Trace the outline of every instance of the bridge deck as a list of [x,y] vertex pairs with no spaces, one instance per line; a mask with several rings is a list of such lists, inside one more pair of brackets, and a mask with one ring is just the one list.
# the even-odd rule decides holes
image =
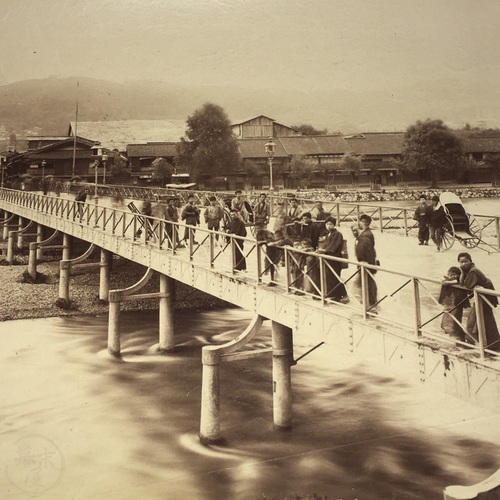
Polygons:
[[[376,247],[382,266],[376,276],[381,300],[376,317],[366,310],[357,298],[357,293],[349,276],[358,270],[353,262],[342,274],[351,297],[349,304],[332,303],[327,299],[315,301],[309,296],[294,295],[285,267],[278,268],[277,287],[267,287],[268,276],[262,274],[262,254],[258,260],[260,250],[250,238],[244,243],[247,256],[247,273],[232,271],[231,246],[221,237],[218,242],[204,229],[197,230],[196,239],[200,244],[174,252],[168,249],[166,240],[133,239],[139,225],[138,216],[125,210],[118,210],[87,204],[80,223],[74,201],[62,200],[55,201],[33,194],[10,192],[0,200],[0,207],[9,211],[90,242],[220,298],[292,328],[296,339],[303,344],[325,342],[339,349],[378,359],[401,371],[412,371],[416,379],[491,408],[500,412],[500,363],[496,357],[482,359],[479,352],[458,347],[440,331],[442,307],[437,303],[439,280],[449,267],[456,264],[457,251],[436,254],[433,247],[418,246],[416,240],[388,234],[376,234]],[[475,261],[495,282],[500,283],[499,254],[489,255],[476,249],[470,249]],[[339,229],[348,241],[351,256],[353,252],[353,243],[349,228],[341,225]],[[163,223],[158,221],[157,234],[165,234]],[[421,307],[416,315],[415,288]]]

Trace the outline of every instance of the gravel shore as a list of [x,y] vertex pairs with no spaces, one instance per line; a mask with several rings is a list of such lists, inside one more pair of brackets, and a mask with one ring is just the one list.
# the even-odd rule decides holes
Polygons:
[[[50,258],[38,264],[38,283],[31,283],[26,280],[27,270],[27,255],[18,254],[15,258],[16,264],[11,266],[6,265],[4,258],[0,260],[0,303],[0,321],[60,316],[91,315],[103,315],[108,313],[108,303],[99,299],[99,268],[89,271],[89,269],[73,270],[70,285],[70,309],[63,309],[57,306],[59,279],[59,260]],[[176,283],[175,309],[204,309],[230,307],[230,304],[199,291],[181,283]],[[110,289],[118,289],[130,286],[138,281],[146,271],[145,267],[122,258],[114,258],[110,279]],[[140,301],[122,302],[122,310],[158,310],[158,299],[147,299]],[[157,274],[140,292],[159,292],[159,278]]]

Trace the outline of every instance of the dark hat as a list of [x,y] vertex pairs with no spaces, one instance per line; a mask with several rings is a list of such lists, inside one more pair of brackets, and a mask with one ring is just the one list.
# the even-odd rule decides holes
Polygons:
[[216,201],[216,197],[214,196],[210,196],[209,199],[209,201]]
[[308,218],[312,218],[312,216],[310,212],[306,212],[302,214],[301,217],[302,218],[306,217]]
[[438,195],[434,195],[433,197],[432,195],[432,201],[439,201],[440,199]]
[[372,218],[367,214],[362,214],[359,219],[361,220],[365,220],[369,223],[373,222],[372,221]]

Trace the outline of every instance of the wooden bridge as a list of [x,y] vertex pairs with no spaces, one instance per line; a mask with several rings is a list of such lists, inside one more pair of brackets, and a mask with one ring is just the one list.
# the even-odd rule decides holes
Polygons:
[[[219,383],[219,363],[264,355],[264,351],[245,349],[265,319],[272,322],[273,394],[273,418],[276,429],[289,429],[292,425],[292,369],[297,360],[294,351],[294,341],[311,344],[312,348],[322,344],[334,351],[343,351],[376,360],[420,382],[495,411],[500,412],[500,358],[484,342],[484,322],[479,318],[480,340],[474,345],[457,345],[439,331],[442,309],[435,299],[440,283],[427,277],[401,273],[385,267],[378,268],[346,259],[317,255],[321,279],[305,292],[297,280],[297,261],[300,251],[291,247],[283,247],[284,265],[278,269],[278,276],[272,283],[266,269],[270,263],[263,248],[253,237],[243,238],[204,229],[188,227],[188,248],[178,248],[176,235],[187,226],[131,212],[127,206],[113,207],[101,199],[82,204],[66,198],[5,189],[0,189],[0,208],[3,212],[3,236],[7,241],[7,259],[12,263],[15,247],[30,244],[28,271],[34,276],[44,249],[53,247],[56,234],[62,233],[59,294],[60,301],[69,300],[71,295],[71,269],[84,264],[85,258],[97,247],[101,249],[99,297],[109,301],[108,350],[114,356],[120,356],[120,304],[127,299],[159,298],[159,325],[158,350],[168,353],[175,351],[175,332],[173,326],[173,291],[178,281],[243,308],[255,314],[251,325],[234,340],[226,344],[202,348],[203,377],[200,437],[204,442],[216,442],[222,440]],[[113,254],[141,264],[146,268],[145,276],[132,287],[122,290],[109,290],[110,259]],[[332,263],[340,259],[349,265],[340,277],[348,288],[351,301],[346,304],[334,302],[327,287],[326,272],[333,272]],[[391,307],[378,310],[367,302],[367,280],[377,270],[377,280],[387,292],[378,301],[391,300]],[[141,289],[156,271],[160,276],[160,289],[156,293],[140,294]],[[88,242],[90,248],[80,256],[70,255],[71,237]],[[475,289],[474,301],[488,303],[488,298],[499,293],[485,289]],[[246,261],[246,271],[236,271],[241,247]],[[53,230],[52,236],[44,239],[43,227]],[[357,292],[352,284],[358,278],[361,286]],[[301,281],[311,279],[304,274]]]

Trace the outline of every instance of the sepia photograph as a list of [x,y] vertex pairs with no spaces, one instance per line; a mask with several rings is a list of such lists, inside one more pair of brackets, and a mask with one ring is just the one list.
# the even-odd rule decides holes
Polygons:
[[121,0],[0,0],[0,401],[0,499],[89,500],[500,500],[500,63],[500,3],[496,0]]

